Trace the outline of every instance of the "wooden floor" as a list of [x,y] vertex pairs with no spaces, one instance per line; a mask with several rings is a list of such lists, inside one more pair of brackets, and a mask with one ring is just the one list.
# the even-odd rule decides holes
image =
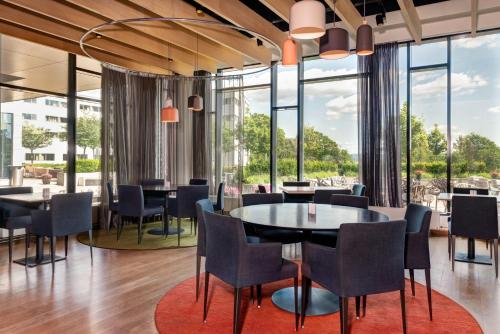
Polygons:
[[[91,267],[88,247],[72,239],[67,261],[56,263],[56,275],[52,278],[50,265],[26,269],[16,263],[9,267],[6,245],[0,246],[0,333],[155,333],[154,312],[156,304],[167,291],[181,281],[193,275],[195,267],[195,248],[147,251],[118,251],[99,249],[94,250],[94,263]],[[466,307],[478,320],[485,333],[500,333],[500,281],[495,279],[492,267],[458,263],[453,274],[447,257],[446,238],[432,238],[431,243],[433,288],[450,297]],[[23,257],[23,242],[15,245],[15,258]],[[488,254],[483,243],[477,243],[478,252]],[[460,241],[457,250],[465,250],[465,242]],[[416,272],[416,279],[423,282],[423,273]],[[61,243],[57,252],[63,253]]]

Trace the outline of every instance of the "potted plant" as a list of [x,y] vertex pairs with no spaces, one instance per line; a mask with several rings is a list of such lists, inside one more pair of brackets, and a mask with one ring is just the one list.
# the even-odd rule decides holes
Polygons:
[[46,173],[41,176],[42,182],[44,184],[50,184],[52,177],[52,175],[48,173]]
[[497,171],[492,171],[491,170],[490,175],[492,179],[497,179],[499,174]]
[[415,173],[416,180],[420,181],[422,179],[422,175],[424,171],[422,170],[416,170]]

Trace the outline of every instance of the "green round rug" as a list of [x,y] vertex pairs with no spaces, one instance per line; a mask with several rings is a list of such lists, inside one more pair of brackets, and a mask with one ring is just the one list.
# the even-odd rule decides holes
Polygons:
[[[178,248],[177,234],[168,235],[167,238],[159,235],[152,235],[146,232],[152,228],[161,228],[161,222],[143,224],[143,237],[141,245],[137,243],[137,224],[129,224],[125,225],[120,236],[120,240],[116,240],[116,228],[111,229],[108,233],[105,229],[93,230],[93,246],[100,248],[126,250],[152,250],[159,249]],[[197,242],[197,237],[194,233],[194,223],[193,226],[193,233],[191,233],[191,223],[189,219],[185,220],[183,218],[181,225],[184,231],[181,235],[180,247],[189,247],[196,246]],[[85,245],[89,245],[88,233],[84,232],[77,236],[77,240]],[[172,227],[178,226],[174,219]]]

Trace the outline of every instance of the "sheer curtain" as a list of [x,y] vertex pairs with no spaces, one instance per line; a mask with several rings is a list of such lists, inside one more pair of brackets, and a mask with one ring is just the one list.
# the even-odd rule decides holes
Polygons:
[[360,76],[358,83],[359,140],[360,156],[360,170],[361,180],[366,186],[371,205],[401,207],[401,189],[400,132],[399,86],[398,43],[389,43],[376,46],[374,55],[367,57],[358,57],[358,69]]

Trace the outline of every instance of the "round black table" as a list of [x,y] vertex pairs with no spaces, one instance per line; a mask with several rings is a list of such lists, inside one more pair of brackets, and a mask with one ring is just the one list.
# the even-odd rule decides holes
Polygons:
[[[239,218],[246,223],[283,229],[300,230],[306,234],[306,238],[310,235],[312,231],[335,231],[339,229],[341,224],[352,223],[377,222],[387,221],[390,219],[386,215],[372,210],[349,207],[324,204],[300,203],[284,203],[280,204],[266,204],[243,207],[233,209],[230,213],[231,217]],[[338,300],[338,296],[324,289],[313,288],[307,309],[307,315],[322,315],[334,313],[339,310]],[[286,311],[294,313],[294,306],[293,287],[279,290],[273,293],[272,300],[276,306]]]

